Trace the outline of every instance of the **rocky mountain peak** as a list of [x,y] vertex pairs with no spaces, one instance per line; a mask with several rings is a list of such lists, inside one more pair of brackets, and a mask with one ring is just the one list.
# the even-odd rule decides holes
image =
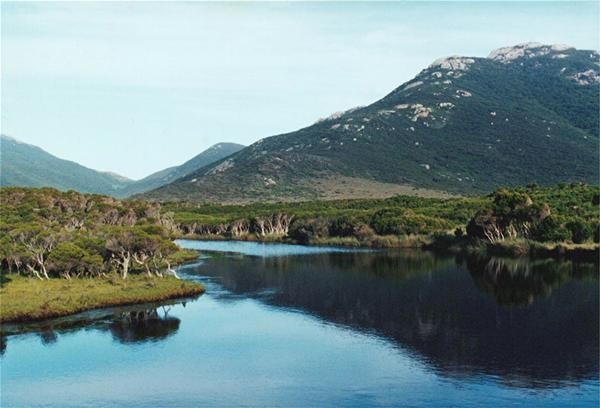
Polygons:
[[446,57],[435,60],[432,64],[430,64],[429,68],[436,68],[448,70],[455,70],[464,71],[468,69],[469,65],[474,63],[475,61],[473,58],[463,57],[455,55],[454,56]]
[[488,56],[489,59],[495,60],[504,63],[510,63],[515,60],[526,57],[532,58],[552,54],[558,58],[566,57],[568,55],[562,53],[569,50],[574,50],[575,48],[570,46],[559,44],[547,45],[535,42],[529,42],[527,43],[518,44],[514,46],[504,47],[493,50]]

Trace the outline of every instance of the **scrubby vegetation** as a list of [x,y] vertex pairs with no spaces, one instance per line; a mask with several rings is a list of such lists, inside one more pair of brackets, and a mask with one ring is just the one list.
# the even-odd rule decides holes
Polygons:
[[139,201],[120,201],[106,196],[81,194],[74,192],[62,192],[52,189],[5,188],[1,191],[2,203],[0,214],[0,263],[4,271],[26,274],[41,279],[60,277],[67,279],[75,277],[99,277],[118,272],[125,280],[131,270],[144,272],[149,276],[163,276],[163,269],[172,273],[171,264],[185,256],[169,238],[169,234],[160,213],[160,206]]
[[0,265],[2,273],[2,319],[52,316],[112,304],[150,301],[201,292],[203,288],[193,283],[180,284],[171,277],[161,278],[166,274],[175,275],[172,265],[196,257],[195,252],[181,250],[171,240],[176,237],[285,241],[298,243],[386,247],[434,247],[446,249],[487,250],[496,254],[520,255],[526,253],[549,255],[570,253],[578,255],[597,255],[600,219],[599,209],[600,187],[577,184],[569,184],[550,188],[533,186],[515,189],[500,189],[486,196],[442,199],[401,196],[377,200],[348,200],[226,206],[210,204],[196,205],[183,203],[159,205],[134,200],[120,201],[110,197],[44,189],[6,188],[1,190],[2,203],[0,211]]
[[[203,289],[199,284],[178,281],[171,265],[196,257],[195,252],[180,250],[172,241],[160,213],[160,206],[137,201],[120,201],[110,197],[59,191],[52,189],[3,188],[1,192],[0,223],[0,266],[2,274],[2,309],[0,320],[56,316],[91,308],[123,303],[144,302],[200,293]],[[140,280],[139,274],[146,276],[145,280]],[[166,274],[175,276],[161,279]]]
[[376,200],[354,200],[318,201],[299,203],[276,203],[227,206],[208,204],[174,203],[162,205],[172,219],[173,232],[179,236],[199,237],[213,239],[284,240],[307,244],[323,244],[379,246],[413,246],[434,245],[447,247],[452,245],[488,247],[522,246],[524,253],[537,244],[537,249],[546,248],[553,243],[570,244],[586,244],[592,247],[598,242],[598,227],[600,223],[599,202],[600,188],[578,183],[548,187],[529,186],[515,189],[500,189],[486,196],[442,199],[405,196]]

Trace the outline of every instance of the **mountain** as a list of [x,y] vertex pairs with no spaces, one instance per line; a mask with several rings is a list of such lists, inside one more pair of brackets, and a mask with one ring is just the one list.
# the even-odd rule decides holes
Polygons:
[[211,164],[243,149],[245,146],[234,143],[219,143],[212,146],[181,165],[172,167],[159,171],[131,184],[124,190],[123,195],[127,196],[146,191],[151,190],[174,181],[198,169]]
[[219,143],[209,148],[183,164],[165,169],[138,181],[135,181],[111,172],[102,172],[87,168],[76,163],[58,158],[38,147],[21,142],[13,138],[0,134],[0,186],[52,187],[62,190],[74,190],[86,193],[97,193],[111,195],[117,197],[125,197],[164,185],[188,174],[193,171],[226,157],[242,149],[243,145],[231,143]]
[[598,183],[599,137],[599,55],[597,51],[579,50],[568,46],[527,43],[495,50],[486,58],[452,56],[435,61],[415,77],[375,103],[336,114],[297,131],[262,139],[233,155],[196,171],[174,182],[145,194],[145,198],[157,200],[190,200],[230,202],[389,195],[403,190],[427,194],[438,192],[469,194],[489,191],[499,186],[510,186],[530,183],[547,184],[574,181]]
[[38,147],[21,142],[13,138],[0,134],[0,186],[53,187],[62,190],[75,190],[86,193],[97,193],[113,195],[117,195],[132,181],[122,176],[107,172],[101,172],[85,167],[74,162],[58,158]]

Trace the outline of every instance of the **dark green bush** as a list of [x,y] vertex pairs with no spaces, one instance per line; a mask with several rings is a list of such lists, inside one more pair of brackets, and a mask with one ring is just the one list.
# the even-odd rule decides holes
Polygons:
[[571,239],[574,243],[579,244],[584,242],[588,240],[592,235],[592,228],[590,224],[581,219],[576,219],[567,223],[566,226],[571,232]]
[[532,232],[532,237],[536,240],[542,242],[556,242],[565,241],[571,238],[571,232],[566,228],[553,216],[549,216],[540,222],[535,225]]

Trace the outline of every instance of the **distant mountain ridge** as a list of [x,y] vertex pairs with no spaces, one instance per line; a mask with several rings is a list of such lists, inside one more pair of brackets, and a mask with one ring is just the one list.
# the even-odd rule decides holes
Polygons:
[[531,183],[546,184],[573,181],[598,183],[600,56],[597,51],[579,50],[568,46],[527,43],[492,51],[487,58],[453,56],[436,60],[416,76],[373,104],[339,113],[300,130],[263,139],[232,155],[194,172],[174,182],[143,194],[145,198],[157,200],[185,200],[241,202],[367,196],[391,194],[402,188],[468,194],[489,191],[497,187]]
[[129,184],[134,181],[113,173],[97,171],[71,161],[61,159],[56,157],[36,146],[22,142],[5,135],[0,135],[0,186],[52,187],[62,190],[74,190],[85,193],[96,193],[112,195],[118,195]]
[[198,169],[211,164],[235,153],[246,146],[234,143],[219,143],[210,147],[181,165],[168,168],[162,170],[154,173],[140,180],[134,182],[124,189],[124,195],[128,196],[150,190],[156,188],[174,181],[189,174]]
[[161,186],[204,166],[228,156],[240,150],[245,146],[233,143],[219,143],[209,148],[183,164],[165,169],[138,181],[132,180],[112,172],[104,172],[91,169],[74,162],[58,158],[38,147],[5,135],[0,135],[0,186],[53,187],[62,190],[74,190],[85,193],[95,193],[111,195],[117,197],[125,197]]

